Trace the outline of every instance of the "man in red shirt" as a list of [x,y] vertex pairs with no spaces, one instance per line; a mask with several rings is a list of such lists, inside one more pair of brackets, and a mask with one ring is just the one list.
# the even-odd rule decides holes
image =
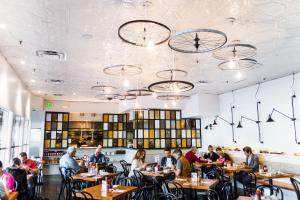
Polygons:
[[190,163],[191,164],[196,162],[201,163],[207,163],[208,161],[204,159],[203,160],[200,156],[199,159],[196,155],[197,151],[197,149],[194,145],[193,147],[191,147],[190,151],[188,151],[185,155],[186,158]]
[[26,170],[28,174],[37,174],[38,172],[38,168],[36,162],[30,159],[28,159],[27,154],[26,152],[21,152],[20,155],[20,159],[22,163],[23,167],[22,168]]

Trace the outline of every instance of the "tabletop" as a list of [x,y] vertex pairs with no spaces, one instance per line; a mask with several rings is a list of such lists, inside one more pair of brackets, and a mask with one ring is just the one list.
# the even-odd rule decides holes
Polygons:
[[11,192],[9,195],[9,196],[8,200],[13,200],[17,199],[18,195],[18,192]]
[[253,169],[245,167],[223,167],[223,169],[222,167],[223,171],[228,172],[237,172],[244,171],[249,172],[253,170]]
[[201,181],[192,182],[192,178],[178,178],[178,177],[173,181],[180,184],[183,188],[188,189],[204,190],[208,190],[213,187],[219,182],[218,179],[201,179]]
[[283,173],[258,173],[259,172],[255,173],[256,177],[259,179],[271,179],[286,178],[290,178],[294,176],[293,174]]
[[251,200],[251,197],[245,196],[239,196],[237,200]]
[[200,163],[194,163],[193,166],[195,167],[199,167],[197,168],[204,166],[208,166],[206,167],[213,166],[214,165],[219,166],[223,165],[223,163],[215,161],[215,162]]
[[162,171],[157,171],[159,172],[155,171],[149,171],[151,172],[145,171],[141,171],[141,173],[145,176],[157,177],[158,176],[164,177],[171,174],[172,173],[174,172],[172,171],[171,171],[167,173],[166,173]]
[[117,185],[119,186],[114,186],[113,189],[106,192],[101,191],[101,185],[95,185],[97,186],[90,187],[82,190],[91,194],[95,200],[113,200],[118,199],[127,195],[133,192],[138,190],[138,188],[137,187],[129,186],[125,186]]
[[110,177],[114,177],[118,175],[118,173],[107,173],[103,175],[89,176],[84,174],[88,174],[86,173],[79,173],[81,174],[77,174],[71,177],[75,180],[81,180],[93,182],[97,182],[98,180],[102,180],[107,177],[110,178]]

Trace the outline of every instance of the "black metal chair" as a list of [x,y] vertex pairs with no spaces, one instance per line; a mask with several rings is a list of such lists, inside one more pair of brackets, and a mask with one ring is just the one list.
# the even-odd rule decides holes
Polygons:
[[276,196],[278,200],[283,200],[284,196],[283,195],[283,191],[279,187],[271,185],[260,185],[256,187],[256,188],[261,190],[261,194],[263,195],[267,195],[266,194],[268,190],[268,195],[271,195],[272,192],[272,196]]
[[166,184],[168,189],[168,193],[172,193],[173,194],[179,199],[185,199],[184,191],[182,185],[176,182],[172,181],[166,181]]
[[225,182],[221,190],[221,195],[220,195],[222,200],[231,200],[235,199],[233,197],[233,193],[232,186],[231,182],[227,182],[226,184]]
[[214,190],[209,189],[207,193],[207,199],[210,200],[220,200],[218,193]]
[[256,190],[257,180],[256,175],[252,172],[250,172],[247,174],[249,178],[249,183],[245,184],[244,182],[243,184],[243,188],[244,196],[249,196],[255,194]]
[[300,182],[293,178],[290,178],[290,180],[295,190],[297,197],[298,200],[300,200]]
[[178,199],[174,194],[170,193],[161,193],[157,195],[156,198],[158,200],[178,200]]
[[[116,183],[117,185],[128,186],[133,186],[133,181],[131,177],[125,177],[120,179],[119,179],[117,183]],[[122,200],[131,200],[133,198],[133,194],[131,193],[122,198]]]
[[144,185],[145,187],[144,179],[144,175],[138,170],[133,170],[134,175],[135,179],[135,183],[137,187],[142,188]]
[[89,193],[84,191],[80,191],[78,192],[72,192],[72,200],[94,200],[93,196]]
[[61,196],[66,190],[65,199],[69,199],[71,195],[70,193],[71,189],[71,177],[76,174],[76,171],[74,169],[63,167],[59,167],[59,170],[61,178],[61,185],[59,195],[59,200]]
[[131,200],[152,200],[156,198],[153,196],[153,192],[151,188],[152,187],[145,186],[141,188],[136,192],[135,192]]
[[123,169],[124,173],[124,174],[127,178],[130,172],[131,164],[127,163],[125,160],[121,160],[120,163]]

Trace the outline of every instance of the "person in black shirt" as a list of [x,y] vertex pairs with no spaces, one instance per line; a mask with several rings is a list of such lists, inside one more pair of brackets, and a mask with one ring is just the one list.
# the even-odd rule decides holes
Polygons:
[[174,168],[177,162],[175,158],[173,157],[171,153],[171,149],[169,148],[165,148],[164,151],[165,156],[161,159],[161,166],[163,167],[167,167]]
[[213,161],[211,162],[215,162],[219,157],[218,154],[214,152],[214,149],[212,145],[210,145],[209,144],[208,149],[209,152],[204,155],[204,158]]
[[102,166],[106,166],[107,164],[107,160],[104,154],[102,154],[102,147],[99,145],[97,149],[95,150],[95,154],[94,154],[90,157],[89,162],[102,165]]

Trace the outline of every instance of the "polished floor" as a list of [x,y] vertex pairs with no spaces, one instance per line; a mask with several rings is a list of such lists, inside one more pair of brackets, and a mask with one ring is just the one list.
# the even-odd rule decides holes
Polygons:
[[[58,198],[60,190],[61,180],[59,175],[53,175],[49,176],[44,176],[43,180],[43,184],[37,194],[37,196],[44,198],[48,198],[50,200],[58,200]],[[61,200],[65,200],[64,199],[63,197],[59,199],[61,199]]]

